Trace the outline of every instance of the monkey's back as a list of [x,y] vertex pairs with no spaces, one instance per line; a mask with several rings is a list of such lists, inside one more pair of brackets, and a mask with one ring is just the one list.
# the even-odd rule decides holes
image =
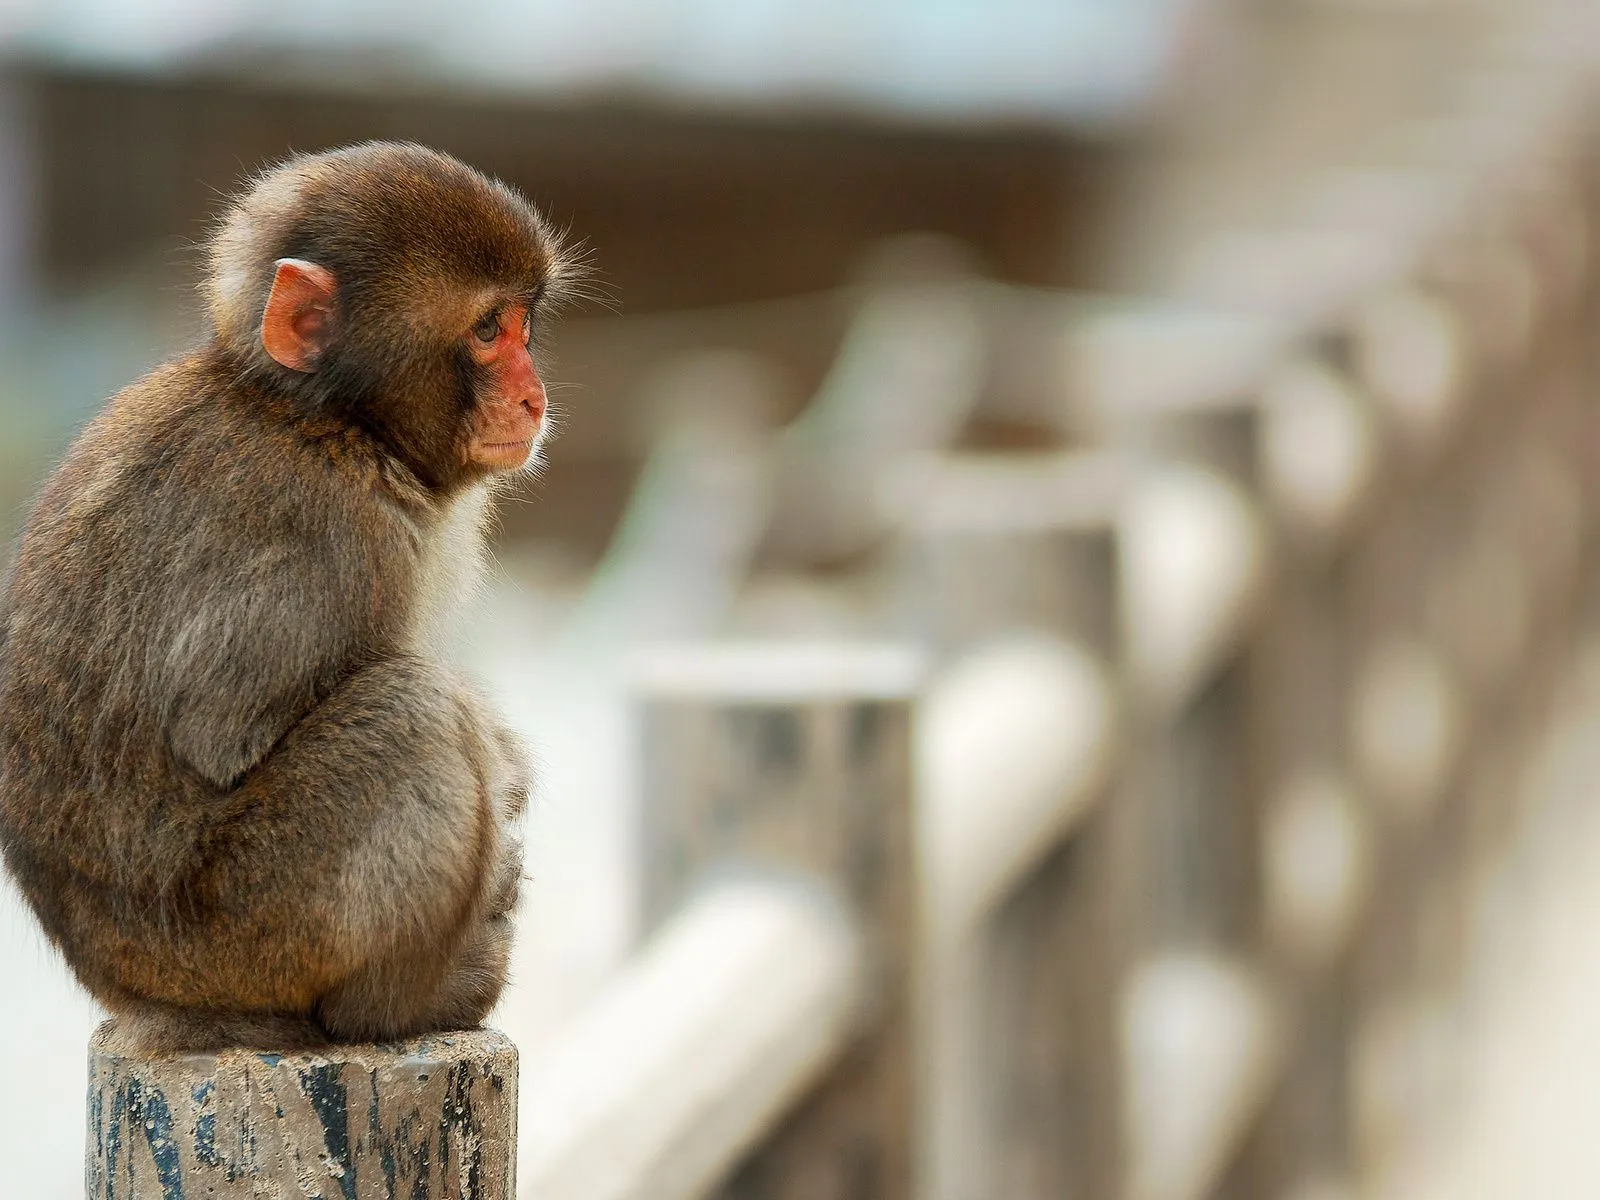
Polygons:
[[[187,956],[184,925],[204,926],[206,848],[213,829],[237,816],[238,782],[355,662],[382,652],[398,598],[384,595],[378,580],[402,581],[409,540],[406,517],[375,472],[351,472],[348,459],[362,450],[257,419],[237,392],[218,393],[215,370],[195,355],[170,364],[116,396],[78,438],[39,494],[0,608],[0,841],[7,863],[45,927],[92,991],[122,986],[122,963],[130,954]],[[351,478],[365,479],[371,490],[351,489]]]

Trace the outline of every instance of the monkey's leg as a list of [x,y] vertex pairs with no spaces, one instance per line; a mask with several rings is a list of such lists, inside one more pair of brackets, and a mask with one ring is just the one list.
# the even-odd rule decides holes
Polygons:
[[[509,915],[516,904],[522,872],[522,843],[502,824],[499,856],[491,878],[483,917],[464,930],[442,976],[430,988],[425,982],[427,965],[404,953],[371,964],[323,998],[317,1017],[330,1034],[341,1040],[385,1040],[428,1030],[471,1028],[481,1024],[495,1004],[507,980],[513,930]],[[500,807],[499,818],[506,819],[508,803],[520,805],[514,798]]]
[[308,1018],[262,1014],[230,1014],[177,1006],[133,998],[117,998],[108,1002],[113,1018],[107,1047],[115,1052],[138,1057],[166,1055],[181,1052],[214,1051],[232,1047],[283,1052],[313,1049],[333,1041],[319,1024]]
[[506,984],[513,926],[504,915],[479,922],[464,932],[442,975],[437,975],[411,956],[399,956],[373,963],[329,993],[318,1008],[318,1021],[336,1041],[385,1041],[436,1030],[474,1028],[483,1022]]
[[[415,658],[396,658],[359,670],[292,730],[231,797],[205,848],[212,914],[182,955],[205,982],[200,1008],[225,1012],[256,1011],[324,1019],[335,1037],[385,1040],[480,1019],[504,978],[503,951],[486,930],[506,857],[497,797],[500,750],[478,707],[449,673]],[[137,987],[146,998],[190,1006],[185,996]],[[474,990],[444,984],[464,972],[478,979]]]

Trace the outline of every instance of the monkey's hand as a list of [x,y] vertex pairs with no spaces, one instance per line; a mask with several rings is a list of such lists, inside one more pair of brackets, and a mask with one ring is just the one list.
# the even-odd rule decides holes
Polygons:
[[518,902],[523,872],[523,841],[521,824],[531,790],[532,774],[529,752],[520,738],[500,721],[489,714],[486,734],[492,766],[491,790],[494,803],[496,845],[486,881],[486,895],[481,919],[465,934],[437,999],[440,1014],[453,1014],[446,1024],[473,1025],[485,1020],[505,985],[509,970],[514,932],[510,915]]
[[501,811],[501,822],[516,821],[522,817],[531,794],[534,775],[530,753],[522,738],[503,724],[497,722],[493,728],[492,737],[496,752],[497,772],[496,797]]
[[489,920],[507,915],[516,905],[522,876],[523,843],[521,825],[531,792],[533,776],[530,752],[520,736],[512,730],[468,678],[457,675],[457,700],[465,725],[465,734],[477,747],[475,758],[484,765],[482,779],[491,799],[496,843],[487,869],[483,892],[484,914]]
[[496,722],[491,731],[496,767],[493,789],[498,839],[498,851],[490,882],[487,915],[490,919],[503,917],[514,909],[518,900],[523,872],[523,845],[522,822],[530,795],[533,775],[529,753],[521,738],[502,723]]
[[523,842],[519,823],[505,822],[499,828],[497,854],[490,874],[486,914],[489,919],[503,918],[514,909],[518,901],[523,873]]

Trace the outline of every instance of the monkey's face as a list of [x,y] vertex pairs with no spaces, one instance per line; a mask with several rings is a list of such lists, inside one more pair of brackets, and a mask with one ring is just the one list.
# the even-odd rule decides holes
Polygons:
[[[376,143],[290,162],[239,202],[214,244],[211,301],[220,340],[262,365],[268,385],[322,415],[343,415],[411,469],[424,484],[444,492],[529,464],[547,422],[545,392],[529,342],[570,289],[577,268],[539,214],[522,197],[454,160],[419,147]],[[258,263],[271,274],[263,312],[244,300]],[[253,328],[240,322],[249,310],[262,314]]]
[[461,451],[465,468],[491,472],[512,471],[526,466],[543,431],[547,396],[532,356],[533,313],[523,303],[514,301],[492,304],[474,323],[464,339],[468,356],[473,366],[473,396]]
[[[496,473],[515,471],[528,465],[545,427],[547,396],[533,357],[533,337],[542,284],[463,285],[434,278],[432,290],[406,304],[394,303],[401,286],[392,282],[341,289],[337,271],[306,260],[278,260],[262,326],[262,345],[279,366],[323,381],[327,405],[356,414],[365,426],[382,431],[385,440],[427,483],[448,489]],[[372,291],[388,302],[374,302]]]

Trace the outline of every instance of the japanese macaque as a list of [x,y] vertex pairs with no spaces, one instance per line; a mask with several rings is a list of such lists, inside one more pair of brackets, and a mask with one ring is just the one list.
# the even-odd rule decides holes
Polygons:
[[37,499],[0,605],[0,840],[11,875],[79,980],[112,1014],[118,1047],[140,1054],[239,1046],[279,1049],[397,1038],[480,1023],[503,989],[522,863],[515,827],[529,792],[525,750],[472,684],[440,658],[440,625],[481,565],[485,508],[497,481],[530,467],[546,424],[546,394],[530,347],[577,273],[559,237],[522,196],[449,157],[414,145],[375,143],[294,159],[262,176],[233,204],[211,241],[205,285],[211,340],[116,395],[74,444]]

